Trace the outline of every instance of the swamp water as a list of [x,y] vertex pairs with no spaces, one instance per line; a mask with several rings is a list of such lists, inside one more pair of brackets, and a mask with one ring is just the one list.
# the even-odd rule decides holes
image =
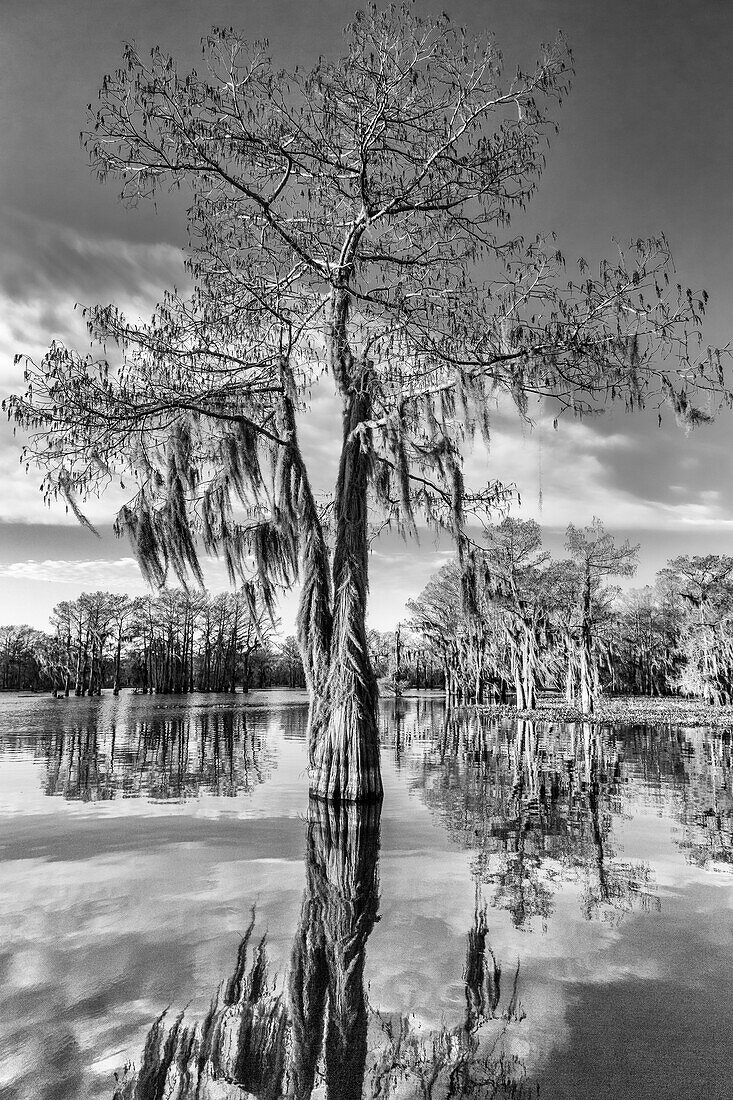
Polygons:
[[305,767],[306,704],[298,693],[264,692],[245,697],[0,698],[0,1098],[22,1100],[278,1097],[400,1097],[495,1096],[624,1100],[631,1097],[727,1098],[733,1094],[733,812],[730,735],[703,729],[631,726],[595,730],[588,725],[492,720],[465,709],[446,714],[441,699],[415,698],[381,705],[382,764],[386,794],[381,813],[309,805]]

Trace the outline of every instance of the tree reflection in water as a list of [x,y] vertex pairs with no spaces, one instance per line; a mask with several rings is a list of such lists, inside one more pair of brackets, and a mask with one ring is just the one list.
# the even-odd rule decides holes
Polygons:
[[471,1031],[488,1020],[500,1018],[507,1020],[520,1020],[525,1017],[518,999],[519,961],[513,975],[512,990],[508,1003],[502,1010],[500,1005],[502,970],[487,939],[488,935],[487,910],[481,899],[480,892],[477,888],[473,928],[469,931],[464,975],[466,996],[466,1029]]
[[[465,972],[466,1012],[464,1021],[456,1028],[424,1033],[405,1015],[380,1013],[368,1005],[364,981],[366,945],[378,915],[379,807],[337,806],[311,800],[307,830],[306,885],[285,991],[279,993],[268,978],[266,936],[254,941],[254,916],[240,944],[235,972],[218,990],[202,1023],[186,1024],[183,1012],[171,1021],[164,1012],[148,1032],[139,1071],[128,1065],[114,1093],[114,1100],[217,1100],[247,1096],[270,1100],[283,1096],[298,1100],[324,1094],[332,1100],[358,1100],[361,1096],[377,1098],[522,1097],[531,1095],[520,1060],[504,1055],[501,1040],[510,1023],[523,1017],[518,1000],[518,966],[505,1008],[501,1007],[501,969],[487,944],[486,909],[477,902],[474,925],[469,934]],[[499,1029],[487,1032],[484,1024],[499,1021]]]
[[520,719],[505,725],[485,714],[461,708],[445,712],[439,729],[432,738],[425,738],[426,726],[417,731],[412,785],[461,845],[474,851],[473,870],[476,881],[492,888],[491,905],[508,911],[516,928],[530,928],[537,919],[544,925],[552,913],[554,895],[561,881],[578,883],[584,915],[614,920],[634,906],[657,907],[650,871],[646,864],[618,859],[612,846],[613,818],[622,812],[621,752],[615,739],[599,727],[588,723],[551,724]]
[[207,793],[231,797],[252,789],[265,779],[272,760],[244,709],[146,716],[120,732],[114,720],[101,730],[93,714],[85,724],[73,725],[54,734],[46,743],[47,766],[44,786],[47,795],[61,795],[67,800],[100,801],[119,797],[144,796],[153,801],[183,800]]
[[[595,724],[503,719],[470,707],[445,710],[439,701],[417,701],[412,722],[402,723],[399,750],[400,767],[413,789],[461,845],[474,852],[473,869],[477,881],[492,888],[491,904],[508,911],[516,928],[532,928],[534,920],[544,924],[552,913],[554,896],[561,882],[578,883],[583,915],[617,922],[631,908],[659,908],[648,865],[619,858],[614,848],[614,830],[622,819],[653,808],[681,825],[674,838],[691,861],[704,866],[733,864],[733,779],[730,732],[669,726],[630,725],[600,726]],[[383,739],[391,745],[391,729],[384,727]]]
[[[583,877],[585,912],[612,916],[635,904],[655,904],[646,868],[618,861],[612,847],[613,821],[638,804],[657,806],[680,823],[677,842],[696,865],[733,864],[733,776],[730,732],[668,726],[620,725],[612,728],[582,723],[498,719],[484,712],[461,707],[445,711],[442,700],[391,700],[383,714],[382,742],[392,748],[396,767],[460,842],[476,850],[476,870],[498,889],[496,903],[508,909],[519,928],[548,918],[558,877]],[[114,716],[101,728],[94,712],[83,722],[64,722],[58,732],[42,739],[26,738],[28,750],[45,755],[44,792],[71,800],[92,801],[133,796],[179,801],[206,793],[230,796],[250,790],[265,780],[277,760],[266,736],[267,718],[242,709],[201,710],[149,715],[116,725]],[[289,707],[277,714],[285,738],[305,738],[307,708]],[[15,748],[25,745],[22,736],[13,742]]]
[[367,1010],[363,978],[366,942],[377,918],[378,898],[379,807],[336,806],[311,800],[306,857],[306,886],[300,920],[293,947],[289,986],[289,1005],[292,1023],[292,1082],[287,1094],[299,1098],[310,1097],[322,1041],[329,1094],[344,1099],[361,1096],[367,1048]]
[[[680,824],[675,840],[696,864],[733,863],[733,814],[730,734],[668,727],[623,726],[617,728],[523,720],[502,723],[484,712],[400,701],[391,705],[383,741],[393,747],[402,782],[409,783],[471,857],[478,898],[468,937],[464,978],[465,1016],[458,1027],[424,1031],[411,1016],[376,1011],[365,998],[365,949],[378,913],[379,812],[312,804],[307,831],[306,886],[285,991],[268,978],[266,941],[255,936],[253,922],[242,941],[234,974],[219,990],[205,1019],[196,1024],[164,1013],[150,1029],[137,1073],[131,1067],[117,1086],[117,1100],[143,1100],[232,1097],[375,1097],[524,1096],[530,1091],[522,1064],[510,1055],[514,1025],[522,1019],[519,965],[504,972],[491,947],[483,889],[491,905],[505,910],[519,930],[550,919],[558,886],[570,882],[585,916],[617,921],[627,910],[658,905],[649,869],[616,854],[618,822],[638,809],[662,811]],[[157,798],[186,797],[207,790],[233,793],[261,781],[273,757],[268,753],[263,722],[235,711],[194,716],[162,715],[138,721],[123,734],[112,725],[99,735],[92,726],[73,726],[46,743],[46,790],[70,798],[102,798],[131,793]],[[300,735],[305,712],[287,714],[285,734]]]

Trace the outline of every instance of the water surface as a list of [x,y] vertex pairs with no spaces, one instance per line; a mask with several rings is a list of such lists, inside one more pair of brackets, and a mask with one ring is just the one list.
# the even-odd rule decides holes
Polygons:
[[471,710],[446,712],[439,698],[407,699],[381,708],[385,801],[380,814],[339,813],[308,804],[305,750],[307,705],[297,692],[263,692],[250,695],[99,699],[0,698],[0,1096],[11,1099],[176,1096],[310,1095],[353,1096],[537,1095],[547,1098],[730,1097],[729,1019],[733,1001],[733,816],[730,735],[697,728],[625,726],[597,731],[589,726],[490,720]]

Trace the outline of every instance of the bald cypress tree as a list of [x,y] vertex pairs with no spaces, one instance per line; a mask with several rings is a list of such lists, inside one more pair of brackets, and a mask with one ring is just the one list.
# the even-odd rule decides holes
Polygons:
[[[638,242],[591,278],[583,262],[577,279],[569,278],[551,238],[524,243],[509,224],[537,187],[556,108],[569,89],[571,57],[563,40],[542,49],[537,65],[508,77],[493,38],[469,35],[444,16],[425,20],[405,6],[357,13],[346,31],[342,57],[322,60],[310,71],[278,69],[262,43],[250,43],[231,29],[215,29],[204,41],[202,67],[186,74],[159,48],[144,56],[128,45],[119,71],[105,78],[85,142],[100,178],[121,180],[123,199],[134,204],[169,188],[188,188],[190,296],[169,293],[148,323],[133,323],[109,305],[87,311],[89,330],[100,351],[87,356],[55,344],[41,363],[27,362],[28,392],[10,402],[10,413],[31,435],[28,455],[44,469],[44,492],[64,497],[81,518],[80,500],[121,476],[135,479],[135,493],[118,515],[117,530],[128,533],[146,576],[160,585],[168,573],[201,579],[200,550],[224,555],[233,580],[255,578],[269,604],[299,573],[302,586],[298,631],[312,701],[310,748],[312,790],[320,797],[361,801],[381,797],[374,679],[366,642],[368,516],[372,507],[405,532],[422,519],[452,533],[464,567],[471,557],[470,519],[488,512],[504,492],[493,481],[471,492],[464,486],[461,459],[463,441],[477,428],[488,436],[488,399],[507,392],[524,416],[532,394],[579,414],[615,398],[634,408],[650,396],[668,400],[688,424],[706,417],[691,403],[693,386],[720,389],[724,383],[719,358],[691,361],[691,340],[705,303],[670,283],[671,262],[664,238]],[[312,386],[326,371],[341,402],[340,458],[328,528],[298,439]]]
[[606,532],[600,519],[595,516],[590,526],[580,529],[570,523],[566,533],[566,548],[577,565],[579,572],[580,617],[578,646],[579,668],[579,702],[583,714],[592,714],[600,692],[595,645],[597,634],[596,618],[599,610],[601,587],[606,578],[614,576],[631,576],[635,571],[640,544],[632,545],[626,539],[621,546],[617,546],[612,535]]

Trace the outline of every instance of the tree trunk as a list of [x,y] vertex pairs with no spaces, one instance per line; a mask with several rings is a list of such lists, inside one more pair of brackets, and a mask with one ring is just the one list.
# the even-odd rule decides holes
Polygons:
[[565,699],[568,704],[572,705],[576,703],[577,699],[577,681],[576,658],[575,645],[573,640],[569,633],[568,633],[565,639],[566,676],[565,677]]
[[98,654],[97,643],[95,640],[92,645],[89,671],[88,690],[88,695],[90,698],[97,694],[97,682],[99,678],[98,667]]
[[365,371],[349,394],[345,408],[343,426],[344,436],[335,502],[336,529],[333,569],[334,612],[328,677],[323,711],[313,716],[319,727],[311,740],[311,792],[317,798],[360,802],[379,801],[383,792],[380,772],[377,712],[377,689],[368,649],[365,624],[368,580],[367,490],[370,461],[369,445],[359,430],[372,414],[368,375]]
[[83,689],[84,667],[86,659],[86,646],[82,641],[82,627],[80,622],[78,631],[77,644],[77,656],[75,678],[75,686],[74,693],[77,698],[83,695]]
[[534,638],[528,626],[525,631],[522,656],[523,670],[523,684],[526,709],[533,710],[536,706],[536,678],[535,655],[535,645]]
[[401,676],[401,630],[399,622],[395,634],[394,657],[394,670],[393,687],[395,698],[402,694],[400,678]]
[[232,630],[230,638],[230,651],[231,657],[230,662],[229,681],[226,688],[232,693],[236,693],[237,644],[239,633],[239,610],[238,605],[235,608]]
[[582,713],[588,715],[593,714],[594,704],[594,675],[592,645],[591,598],[591,582],[590,573],[587,571],[585,580],[581,634],[580,663],[580,700]]
[[114,674],[113,695],[118,697],[120,689],[120,673],[121,659],[122,637],[122,631],[123,625],[121,620],[118,625],[117,646],[116,644]]
[[86,695],[89,684],[90,670],[90,662],[88,644],[88,636],[84,646],[83,661],[79,690],[78,694],[82,697]]
[[187,690],[189,694],[194,693],[195,689],[194,666],[194,644],[195,622],[192,617],[189,638],[189,645],[187,662]]
[[260,647],[260,642],[256,637],[253,642],[250,636],[248,640],[247,647],[244,653],[242,673],[243,683],[242,687],[245,694],[249,693],[253,673],[252,668],[252,659],[254,654]]
[[516,697],[516,706],[518,710],[523,710],[527,709],[527,705],[525,697],[524,684],[520,657],[519,646],[516,640],[512,640],[511,661]]

